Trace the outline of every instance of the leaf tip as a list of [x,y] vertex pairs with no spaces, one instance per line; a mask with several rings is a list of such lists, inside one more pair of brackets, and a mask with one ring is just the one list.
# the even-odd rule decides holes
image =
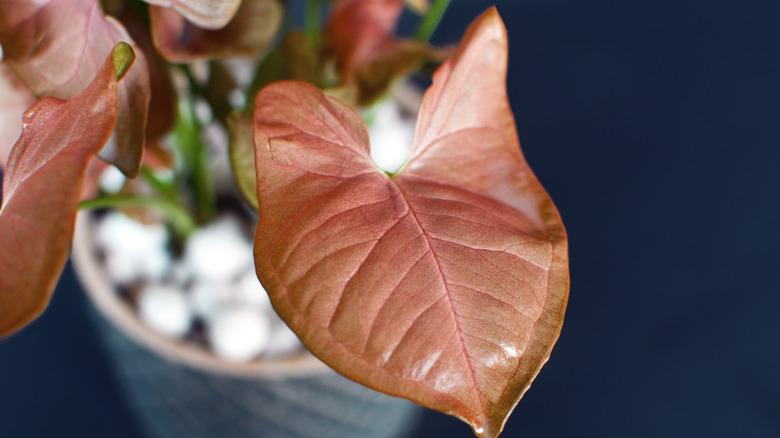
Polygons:
[[123,78],[135,60],[135,54],[131,46],[125,42],[120,42],[113,48],[112,58],[114,65],[114,69],[116,76],[116,80],[119,81]]
[[487,416],[482,416],[470,422],[470,425],[475,435],[480,438],[497,438],[503,430],[503,422],[496,422]]

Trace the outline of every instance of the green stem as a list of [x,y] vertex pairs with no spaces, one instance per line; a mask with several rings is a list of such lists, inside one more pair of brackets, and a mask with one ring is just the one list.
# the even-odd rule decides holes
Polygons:
[[181,97],[178,106],[178,118],[174,134],[175,143],[181,158],[180,162],[182,166],[181,172],[186,186],[192,187],[196,205],[197,215],[200,222],[208,222],[216,217],[216,197],[214,192],[213,181],[208,153],[201,137],[201,128],[196,118],[192,101],[186,97]]
[[177,185],[173,182],[166,181],[155,174],[153,170],[149,169],[146,165],[141,167],[140,174],[155,191],[166,199],[172,200],[176,200],[179,196]]
[[174,229],[183,237],[190,235],[196,228],[196,222],[188,210],[178,203],[167,199],[155,197],[145,197],[125,196],[109,195],[82,201],[79,206],[80,209],[91,209],[110,208],[134,206],[152,207],[162,212],[169,220]]
[[305,14],[305,33],[311,47],[315,48],[319,46],[321,34],[321,0],[307,0]]
[[449,5],[451,0],[435,0],[434,2],[420,24],[414,37],[419,41],[428,42],[441,21],[442,17]]

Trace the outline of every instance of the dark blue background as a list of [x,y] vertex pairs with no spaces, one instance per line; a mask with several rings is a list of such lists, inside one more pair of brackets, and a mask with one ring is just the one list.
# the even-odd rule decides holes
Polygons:
[[[647,1],[506,0],[497,2],[508,28],[511,48],[508,87],[526,157],[558,206],[569,232],[572,287],[564,330],[550,360],[507,424],[503,437],[689,437],[780,437],[780,298],[777,281],[780,240],[780,129],[780,1],[657,0]],[[139,437],[118,398],[86,318],[84,299],[69,267],[46,314],[17,336],[0,344],[0,434],[4,437]],[[455,0],[433,41],[454,42],[472,19],[491,4],[487,1]],[[432,412],[423,420],[418,437],[470,437],[470,430],[458,421]]]

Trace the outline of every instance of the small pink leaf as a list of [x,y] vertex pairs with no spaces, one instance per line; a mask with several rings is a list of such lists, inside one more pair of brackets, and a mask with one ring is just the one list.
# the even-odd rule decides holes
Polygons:
[[0,101],[0,169],[4,168],[7,162],[12,147],[21,134],[22,128],[22,115],[26,109],[35,103],[36,99],[31,92],[4,63],[0,62],[0,95],[2,98]]
[[333,8],[327,30],[331,48],[338,58],[341,68],[348,80],[351,80],[359,66],[367,63],[376,56],[376,51],[392,43],[397,22],[403,10],[404,0],[338,0]]
[[306,83],[284,82],[268,86],[257,96],[254,120],[260,218],[254,243],[257,275],[269,293],[276,310],[312,352],[342,374],[368,386],[456,416],[468,422],[480,437],[497,437],[512,410],[548,358],[561,329],[569,285],[566,234],[558,212],[524,160],[506,94],[507,39],[504,25],[493,7],[471,25],[452,59],[439,68],[423,100],[410,160],[399,172],[389,177],[370,161],[367,127],[353,111]]
[[195,60],[204,59],[258,56],[268,47],[275,37],[282,20],[282,9],[277,0],[244,0],[234,18],[223,28],[216,30],[210,30],[191,23],[171,9],[159,7],[151,7],[152,33],[155,45],[163,56],[171,62],[190,62]]
[[369,104],[382,95],[394,80],[411,72],[427,60],[441,62],[451,54],[448,50],[438,50],[418,41],[400,39],[396,39],[394,34],[396,25],[404,6],[404,0],[340,0],[334,7],[328,24],[327,33],[330,49],[336,56],[344,83],[358,85],[358,103]]
[[170,8],[179,13],[193,23],[201,27],[211,29],[220,29],[229,23],[237,13],[242,0],[143,0],[147,3],[163,7]]
[[120,109],[113,138],[100,154],[102,158],[114,164],[130,176],[135,176],[139,170],[143,151],[149,99],[149,79],[145,59],[121,24],[113,18],[104,15],[97,0],[15,0],[5,2],[0,9],[0,40],[4,53],[4,61],[30,89],[37,97],[47,95],[69,100],[86,88],[116,44],[121,41],[126,42],[136,49],[137,58],[135,67],[120,85],[118,92]]
[[0,337],[10,334],[27,324],[41,313],[48,303],[67,258],[74,231],[75,218],[88,164],[110,136],[117,117],[117,80],[133,61],[133,52],[129,45],[121,42],[114,50],[87,89],[73,99],[66,101],[51,97],[41,98],[25,115],[25,126],[20,139],[13,148],[4,177],[2,208],[0,212],[0,321]]

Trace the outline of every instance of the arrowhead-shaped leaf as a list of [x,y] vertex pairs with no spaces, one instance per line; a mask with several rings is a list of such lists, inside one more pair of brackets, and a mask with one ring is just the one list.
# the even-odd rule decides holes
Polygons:
[[220,29],[229,23],[236,14],[242,1],[243,0],[143,0],[147,3],[172,9],[179,13],[193,23],[201,27],[211,29]]
[[88,163],[109,138],[117,118],[117,82],[133,61],[133,52],[129,45],[120,42],[106,61],[97,76],[84,92],[68,101],[45,96],[25,113],[25,124],[21,137],[14,147],[4,175],[2,208],[0,212],[0,321],[0,337],[10,334],[27,324],[41,313],[47,304],[66,261],[74,231],[74,224]]
[[21,133],[22,129],[22,115],[26,109],[35,103],[36,99],[34,95],[29,90],[4,63],[0,62],[0,96],[3,96],[0,100],[0,169],[4,168],[7,162],[11,149]]
[[370,387],[458,416],[471,424],[478,436],[498,436],[509,414],[549,356],[560,331],[568,294],[568,261],[565,231],[556,209],[523,158],[505,89],[507,54],[506,31],[495,9],[490,9],[469,28],[453,58],[439,69],[423,99],[410,159],[399,172],[389,177],[370,161],[367,127],[354,112],[310,85],[290,81],[269,86],[258,94],[254,119],[260,217],[255,242],[256,273],[270,295],[276,310],[314,354],[343,374]]
[[185,18],[172,10],[160,7],[151,7],[152,32],[155,44],[161,54],[171,62],[189,62],[200,59],[243,57],[252,57],[261,54],[272,42],[281,23],[282,9],[277,0],[244,0],[234,18],[223,28],[216,30],[210,30],[188,22]]
[[[100,69],[104,59],[111,54],[113,47],[121,41],[134,45],[133,41],[120,23],[113,18],[105,16],[96,0],[15,0],[3,2],[0,8],[0,40],[4,53],[4,61],[37,96],[52,96],[69,100],[85,89]],[[137,48],[135,67],[122,82],[118,90],[119,112],[113,139],[101,152],[100,156],[118,167],[129,176],[134,176],[138,173],[143,152],[149,100],[149,81],[145,59]]]

